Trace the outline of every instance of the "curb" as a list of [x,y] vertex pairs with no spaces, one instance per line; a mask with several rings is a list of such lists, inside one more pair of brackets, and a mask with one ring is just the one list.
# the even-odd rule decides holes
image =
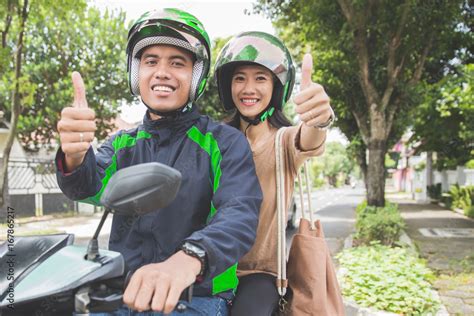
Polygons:
[[[393,313],[360,306],[355,302],[347,300],[343,297],[343,302],[346,312],[346,316],[397,316],[398,314]],[[400,242],[408,247],[410,250],[418,255],[419,254],[415,244],[405,231],[403,230],[399,239]],[[437,298],[440,303],[440,307],[434,316],[445,316],[449,314],[446,308],[443,304],[437,291],[433,289],[432,290],[433,295]],[[344,249],[352,248],[353,242],[353,234],[351,234],[344,239]],[[339,280],[341,275],[345,272],[340,267],[337,271],[337,276]]]

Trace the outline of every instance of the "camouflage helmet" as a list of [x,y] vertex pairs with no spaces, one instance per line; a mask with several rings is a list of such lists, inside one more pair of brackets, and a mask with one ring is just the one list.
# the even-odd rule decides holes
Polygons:
[[281,110],[290,97],[295,80],[295,69],[292,58],[287,48],[279,39],[272,35],[264,32],[253,31],[241,33],[232,38],[222,49],[217,59],[215,66],[215,79],[217,82],[219,95],[224,107],[228,111],[234,109],[235,105],[232,99],[231,90],[231,82],[234,70],[236,66],[244,64],[256,64],[265,67],[274,74],[275,82],[272,98],[270,104],[277,109]]
[[210,42],[209,37],[202,24],[196,17],[182,10],[170,8],[146,12],[135,22],[129,31],[126,51],[127,55],[127,66],[129,87],[132,95],[140,95],[139,88],[138,73],[140,62],[140,52],[146,47],[158,44],[173,45],[190,51],[196,58],[193,68],[190,96],[190,102],[197,100],[203,93],[208,77],[210,65]]

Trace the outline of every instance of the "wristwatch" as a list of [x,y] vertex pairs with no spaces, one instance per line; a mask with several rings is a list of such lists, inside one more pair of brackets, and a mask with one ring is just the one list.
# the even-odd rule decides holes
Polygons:
[[205,251],[200,247],[196,245],[189,242],[185,242],[181,247],[180,249],[186,254],[199,260],[201,264],[201,269],[198,275],[198,277],[202,277],[207,267],[207,256]]
[[332,124],[333,123],[335,118],[335,114],[332,108],[333,107],[330,107],[331,111],[331,115],[329,119],[324,123],[319,125],[315,125],[314,127],[320,129],[318,130],[324,131],[328,129]]

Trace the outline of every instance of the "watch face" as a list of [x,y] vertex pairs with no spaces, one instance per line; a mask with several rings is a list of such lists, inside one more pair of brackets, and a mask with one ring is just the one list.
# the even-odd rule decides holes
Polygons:
[[318,128],[318,129],[323,131],[326,130],[333,124],[335,116],[333,109],[331,107],[331,115],[327,122],[324,123],[319,125],[315,125],[314,127]]
[[204,250],[197,246],[189,243],[185,243],[183,246],[183,250],[186,250],[190,252],[194,253],[200,257],[203,258],[205,258],[206,254]]

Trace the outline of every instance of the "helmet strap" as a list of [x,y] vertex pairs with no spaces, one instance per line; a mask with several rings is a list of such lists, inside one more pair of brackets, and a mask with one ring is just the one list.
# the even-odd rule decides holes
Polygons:
[[250,118],[243,115],[239,113],[243,120],[249,123],[249,125],[257,125],[261,122],[263,122],[268,118],[274,114],[275,109],[273,106],[269,105],[268,107],[261,112],[253,119]]

